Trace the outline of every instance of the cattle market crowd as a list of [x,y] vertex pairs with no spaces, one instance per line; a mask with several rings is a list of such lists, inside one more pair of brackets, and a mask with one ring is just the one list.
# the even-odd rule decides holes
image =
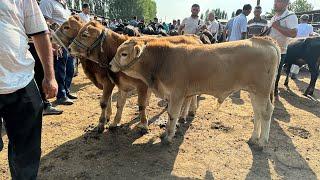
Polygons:
[[[163,142],[171,143],[174,139],[176,124],[183,121],[189,116],[194,116],[197,108],[197,95],[206,94],[216,97],[219,105],[230,95],[240,98],[240,90],[249,91],[254,113],[254,128],[249,144],[260,150],[266,146],[269,140],[270,123],[275,101],[279,97],[278,85],[282,69],[285,68],[286,76],[285,85],[289,84],[289,78],[296,79],[300,68],[307,67],[311,74],[310,84],[304,92],[305,96],[313,96],[319,73],[320,47],[320,38],[317,30],[309,24],[310,17],[306,13],[299,17],[288,9],[289,0],[274,0],[275,15],[268,20],[262,15],[263,7],[246,4],[236,10],[235,17],[223,22],[211,11],[205,21],[199,17],[200,7],[197,3],[191,6],[191,15],[181,20],[177,19],[169,23],[161,21],[156,17],[149,22],[135,16],[125,20],[100,17],[90,14],[90,6],[84,2],[81,13],[69,10],[64,0],[42,0],[38,3],[34,0],[14,0],[15,4],[6,0],[0,7],[0,28],[2,40],[0,46],[0,130],[5,129],[9,140],[8,149],[9,168],[13,179],[36,179],[41,155],[41,134],[42,120],[44,115],[59,115],[65,112],[59,109],[59,105],[72,106],[77,99],[76,93],[71,93],[72,79],[78,74],[78,65],[81,64],[84,72],[94,85],[103,91],[100,102],[101,114],[97,128],[98,133],[102,133],[111,116],[111,97],[113,88],[117,85],[120,93],[117,99],[117,113],[109,128],[115,128],[120,122],[123,109],[128,93],[137,89],[140,122],[137,126],[143,131],[148,131],[148,121],[146,114],[146,108],[151,91],[166,101],[169,118]],[[251,75],[252,68],[259,72],[259,78]],[[0,152],[4,146],[0,136]],[[255,14],[253,19],[247,19],[251,13]],[[179,64],[179,69],[173,68],[174,64]],[[52,97],[54,101],[57,106],[52,106]]]

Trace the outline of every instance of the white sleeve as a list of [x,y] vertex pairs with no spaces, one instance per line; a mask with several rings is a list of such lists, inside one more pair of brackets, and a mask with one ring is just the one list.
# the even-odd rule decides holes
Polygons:
[[49,30],[48,29],[46,22],[36,1],[37,0],[24,0],[23,3],[24,1],[23,7],[24,5],[24,26],[26,33],[26,34],[30,35],[45,31]]
[[240,27],[241,33],[247,32],[247,20],[245,18],[241,18],[240,21]]
[[297,29],[298,25],[298,19],[296,15],[290,15],[292,16],[288,16],[286,19],[287,28],[292,29]]
[[44,16],[45,17],[51,19],[52,19],[53,8],[53,4],[49,2],[51,1],[47,0],[41,0],[40,3],[40,8]]

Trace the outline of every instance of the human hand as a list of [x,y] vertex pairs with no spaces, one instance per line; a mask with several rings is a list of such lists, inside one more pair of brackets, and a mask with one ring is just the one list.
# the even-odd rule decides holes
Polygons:
[[58,86],[55,78],[50,78],[44,77],[42,84],[42,87],[46,98],[48,99],[52,98],[56,96],[58,91]]

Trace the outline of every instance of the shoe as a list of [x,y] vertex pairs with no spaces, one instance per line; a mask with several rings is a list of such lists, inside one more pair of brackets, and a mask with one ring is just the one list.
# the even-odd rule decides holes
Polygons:
[[64,98],[59,98],[56,100],[56,104],[61,105],[73,105],[74,102],[70,99],[67,97],[62,97]]
[[68,93],[67,96],[69,99],[78,99],[78,97],[74,94]]
[[43,115],[59,115],[63,113],[63,111],[53,107],[50,105],[46,107],[43,111]]

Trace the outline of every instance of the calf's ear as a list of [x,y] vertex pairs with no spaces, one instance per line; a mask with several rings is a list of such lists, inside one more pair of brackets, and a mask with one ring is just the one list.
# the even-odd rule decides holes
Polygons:
[[139,58],[142,54],[146,46],[145,44],[141,45],[142,44],[139,44],[134,46],[134,50],[135,58]]

